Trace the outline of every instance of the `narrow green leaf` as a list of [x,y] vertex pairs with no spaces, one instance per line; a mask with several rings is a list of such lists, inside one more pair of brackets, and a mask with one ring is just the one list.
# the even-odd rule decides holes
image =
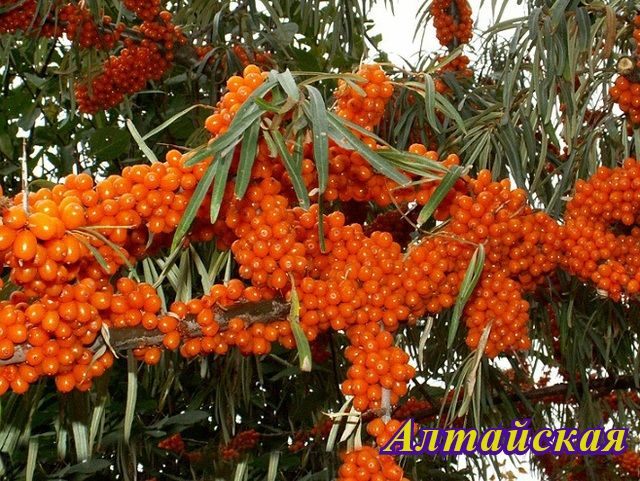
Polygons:
[[260,122],[257,121],[245,132],[243,136],[239,162],[235,182],[235,196],[241,200],[244,196],[250,180],[251,172],[256,156],[258,145],[258,136],[260,129]]
[[440,94],[436,94],[436,104],[438,109],[444,113],[446,117],[453,119],[457,126],[462,132],[462,133],[466,133],[466,128],[463,120],[460,114],[456,108],[452,105],[446,97]]
[[438,185],[430,198],[420,211],[417,222],[419,226],[425,223],[433,214],[439,205],[454,185],[458,179],[462,176],[465,171],[466,170],[459,166],[454,166],[442,179],[439,185]]
[[[119,256],[130,270],[133,270],[133,265],[131,263],[127,256],[123,253],[123,249],[108,238],[99,232],[95,228],[89,227],[81,227],[76,230],[81,231],[86,234],[96,238],[112,249],[115,254]],[[133,271],[134,277],[137,278],[137,274]]]
[[138,380],[137,377],[137,361],[133,354],[133,350],[127,350],[127,390],[123,432],[124,442],[128,445],[130,440],[137,399]]
[[278,473],[278,468],[280,455],[280,451],[272,451],[269,455],[269,460],[267,476],[267,481],[275,481]]
[[375,169],[382,174],[401,185],[404,185],[411,180],[396,169],[387,161],[368,147],[342,124],[342,120],[333,113],[329,113],[329,136],[338,142],[342,141],[347,144],[365,158],[371,165]]
[[298,296],[292,279],[291,296],[290,302],[291,306],[288,318],[296,343],[299,360],[300,370],[304,372],[310,372],[312,367],[312,358],[309,343],[299,322],[299,317],[300,305]]
[[324,208],[321,195],[318,199],[318,214],[319,218],[318,223],[318,227],[319,241],[320,249],[323,254],[326,253],[326,247],[324,229],[324,223],[323,218],[324,212]]
[[288,69],[283,72],[277,74],[276,76],[280,84],[287,95],[292,99],[297,102],[300,98],[300,93],[297,85],[289,69]]
[[177,120],[189,112],[197,108],[203,106],[199,104],[195,104],[175,114],[168,119],[157,127],[153,129],[143,136],[141,140],[145,141],[163,130],[172,124]]
[[33,481],[37,460],[38,451],[39,445],[39,438],[34,436],[29,439],[28,445],[27,460],[25,470],[25,477],[26,481]]
[[77,240],[81,242],[91,253],[105,273],[109,273],[109,268],[108,264],[100,252],[87,240],[81,236],[77,235],[79,236],[75,236]]
[[231,150],[217,162],[214,175],[215,179],[210,206],[210,220],[212,224],[216,222],[219,214],[226,186],[229,171],[234,155],[234,150]]
[[436,107],[436,103],[435,94],[436,94],[434,81],[430,74],[425,74],[425,109],[428,123],[433,130],[437,133],[439,132],[439,124],[436,117],[435,113]]
[[285,143],[284,139],[279,131],[273,131],[272,134],[275,145],[284,164],[287,172],[290,178],[295,192],[301,205],[304,209],[308,209],[310,205],[310,202],[307,190],[301,175],[301,165],[295,165],[292,157]]
[[130,119],[127,119],[126,124],[129,131],[139,147],[146,157],[153,163],[159,162],[157,157],[153,151],[149,148],[133,123]]
[[479,244],[470,261],[461,285],[459,294],[456,300],[453,311],[448,335],[447,346],[449,349],[452,347],[458,328],[463,309],[472,293],[481,275],[484,266],[485,256],[484,244]]
[[263,112],[253,99],[264,97],[278,82],[273,79],[269,79],[254,91],[252,93],[237,111],[227,131],[222,134],[201,150],[185,163],[186,166],[192,166],[209,156],[223,151],[233,145],[254,122],[262,116]]
[[189,245],[191,257],[197,270],[200,277],[203,290],[204,293],[207,293],[211,290],[212,282],[208,272],[200,256],[193,245]]
[[208,166],[202,178],[198,183],[181,219],[179,224],[176,229],[172,243],[171,250],[174,251],[187,233],[213,181],[215,174],[215,163],[213,160]]
[[319,91],[314,86],[306,86],[309,93],[309,120],[311,123],[313,135],[313,145],[315,162],[318,173],[319,190],[322,194],[327,187],[329,165],[328,126],[327,108]]

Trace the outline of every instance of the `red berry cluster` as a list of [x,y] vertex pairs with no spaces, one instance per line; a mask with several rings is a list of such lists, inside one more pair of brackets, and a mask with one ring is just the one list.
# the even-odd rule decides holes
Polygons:
[[260,439],[260,434],[254,430],[248,430],[240,432],[226,444],[221,446],[220,449],[223,459],[228,460],[234,460],[239,458],[243,452],[253,449],[258,443]]
[[625,474],[634,478],[635,479],[640,478],[640,453],[630,450],[620,455],[615,456],[616,461],[619,466],[621,471]]
[[60,29],[56,27],[54,20],[54,16],[51,12],[46,18],[39,17],[39,2],[35,0],[26,0],[18,2],[15,0],[0,0],[0,30],[0,34],[14,33],[20,31],[24,32],[31,35],[36,34],[43,37],[52,37],[60,35]]
[[640,83],[632,81],[631,79],[625,76],[618,76],[614,84],[609,90],[609,94],[611,98],[627,116],[633,127],[634,126],[640,126]]
[[298,452],[310,445],[319,443],[327,439],[334,423],[331,419],[326,419],[320,421],[309,430],[304,429],[295,432],[292,443],[289,445],[288,450],[293,453]]
[[404,420],[414,416],[414,413],[432,408],[431,403],[425,400],[420,400],[412,396],[394,410],[393,418],[397,420]]
[[185,444],[180,432],[173,435],[162,440],[157,444],[158,448],[173,452],[177,454],[182,454],[185,448]]
[[60,7],[59,20],[68,39],[76,43],[81,48],[95,48],[103,50],[112,50],[120,39],[122,34],[126,28],[124,24],[120,23],[113,27],[111,17],[103,15],[101,29],[96,25],[93,15],[87,8],[78,4],[69,3]]

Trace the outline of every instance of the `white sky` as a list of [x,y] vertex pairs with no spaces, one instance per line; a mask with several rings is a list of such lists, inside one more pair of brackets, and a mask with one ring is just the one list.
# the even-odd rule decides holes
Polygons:
[[[416,60],[416,55],[420,50],[420,35],[414,42],[414,34],[421,12],[427,0],[394,0],[394,13],[386,7],[383,0],[378,0],[370,13],[375,26],[372,33],[382,35],[382,40],[378,47],[388,54],[391,61],[399,66],[406,66],[403,58],[412,61]],[[498,461],[501,465],[500,474],[494,473],[495,479],[509,479],[508,471],[515,475],[518,481],[537,481],[539,477],[529,474],[530,468],[527,457],[515,457],[521,461],[514,465],[507,456],[499,456]],[[491,1],[470,0],[470,4],[474,13],[474,27],[481,31],[494,24],[495,19],[499,12],[492,12]],[[525,5],[518,5],[516,1],[507,0],[507,5],[502,15],[501,21],[526,15]],[[424,36],[423,47],[427,54],[438,51],[442,49],[435,37],[435,30],[429,25]],[[498,11],[501,7],[502,0],[496,2]],[[524,468],[527,473],[518,472],[518,468]],[[461,466],[465,461],[461,459]]]

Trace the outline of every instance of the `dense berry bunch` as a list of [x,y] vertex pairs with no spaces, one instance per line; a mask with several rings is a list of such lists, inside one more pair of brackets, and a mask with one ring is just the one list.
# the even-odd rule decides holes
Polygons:
[[[353,200],[359,202],[371,201],[381,207],[387,207],[391,205],[405,205],[412,202],[416,202],[421,205],[426,203],[437,186],[438,182],[429,182],[424,180],[401,187],[397,183],[383,175],[376,172],[372,167],[358,152],[346,149],[332,143],[329,150],[329,177],[327,187],[323,196],[328,201],[338,200],[345,202]],[[453,190],[440,205],[435,215],[436,219],[441,220],[447,217],[447,210],[458,189],[462,188],[462,182],[455,185]],[[429,151],[421,144],[413,144],[408,149],[410,153],[419,155],[434,162],[439,160],[437,152]],[[451,154],[441,161],[440,166],[449,167],[459,164],[459,159],[457,155]],[[312,180],[307,187],[315,187],[315,177],[312,169],[308,178]],[[372,148],[378,148],[373,141]],[[407,173],[408,178],[414,177]]]
[[160,13],[161,8],[160,5],[160,0],[123,0],[123,5],[132,12],[139,18],[145,21],[153,21]]
[[207,118],[205,124],[206,129],[215,137],[225,132],[228,128],[235,114],[255,89],[262,85],[266,78],[267,73],[263,73],[261,69],[255,65],[249,65],[243,69],[242,76],[233,76],[228,79],[226,85],[228,91],[223,96],[216,107],[216,112]]
[[244,451],[252,450],[258,443],[260,439],[260,434],[254,430],[248,430],[240,432],[226,444],[220,447],[221,454],[224,459],[229,460],[238,459]]
[[0,34],[13,33],[20,31],[31,35],[36,34],[43,37],[52,37],[60,35],[60,29],[58,29],[53,21],[53,15],[49,14],[46,18],[41,18],[39,10],[39,2],[35,0],[28,0],[17,2],[14,0],[0,0]]
[[403,477],[404,473],[401,467],[397,464],[392,456],[380,455],[375,448],[367,446],[362,446],[364,447],[342,454],[342,464],[338,472],[337,481],[408,481]]
[[112,56],[104,63],[102,72],[91,80],[91,84],[79,84],[76,88],[75,93],[79,108],[82,112],[92,113],[115,106],[123,101],[126,95],[142,90],[150,80],[159,80],[169,68],[171,64],[161,51],[159,46],[154,42],[144,40],[139,44],[130,39],[125,39],[125,47],[118,56]]
[[[125,0],[124,5],[141,19],[142,23],[131,28],[141,39],[129,37],[124,40],[124,48],[116,55],[111,55],[104,63],[101,73],[77,86],[75,92],[80,111],[87,113],[91,113],[110,108],[122,102],[125,96],[142,90],[149,81],[158,81],[172,65],[175,47],[186,43],[186,38],[178,27],[173,24],[171,12],[161,11],[159,0],[149,0],[141,2]],[[124,25],[118,25],[113,32],[107,27],[107,33],[99,34],[85,9],[72,7],[66,7],[67,15],[70,19],[68,36],[73,39],[78,35],[80,44],[84,46],[96,46],[107,49],[111,49],[124,30]],[[102,20],[107,26],[111,23],[108,17]]]
[[162,440],[157,444],[158,448],[173,452],[179,454],[183,452],[185,448],[185,444],[180,432],[173,435]]
[[337,101],[337,114],[342,117],[368,130],[373,129],[382,119],[387,101],[393,94],[393,86],[385,73],[379,65],[364,65],[355,73],[364,79],[352,81],[361,89],[358,90],[344,80],[339,80],[338,88],[335,94]]
[[344,394],[354,396],[353,405],[358,411],[364,411],[368,409],[380,409],[384,389],[390,390],[390,403],[394,405],[407,391],[407,382],[415,375],[415,369],[408,364],[409,356],[401,349],[393,346],[393,337],[389,332],[383,331],[379,324],[370,323],[365,325],[352,327],[346,332],[351,344],[345,351],[345,358],[352,363],[347,372],[347,380],[342,383],[342,390]]
[[408,245],[412,238],[412,234],[416,231],[416,226],[418,210],[414,209],[406,214],[396,209],[384,212],[375,217],[372,222],[366,225],[364,232],[368,235],[376,231],[383,232],[388,232],[392,234],[395,241],[403,247]]
[[413,417],[416,412],[425,410],[429,409],[433,407],[431,403],[425,400],[420,400],[412,396],[394,410],[393,418],[399,420],[403,420],[408,418]]
[[566,253],[562,260],[562,266],[567,270],[585,280],[592,282],[604,293],[615,300],[619,300],[623,294],[635,295],[640,291],[640,259],[638,255],[640,231],[636,225],[640,208],[640,196],[637,191],[640,184],[640,166],[635,159],[625,159],[623,166],[613,169],[601,167],[589,181],[579,180],[576,184],[576,191],[572,200],[568,203],[565,218],[565,225],[563,229],[563,249]]
[[368,434],[375,438],[376,445],[381,448],[385,446],[403,424],[400,420],[394,419],[389,420],[386,422],[381,418],[375,418],[368,423],[366,429]]
[[640,125],[640,84],[631,80],[624,76],[619,76],[616,80],[614,86],[611,87],[609,91],[611,98],[628,117],[630,122],[634,126]]
[[624,473],[635,478],[640,478],[640,454],[637,452],[629,450],[629,451],[615,457],[617,462]]
[[431,14],[434,19],[434,25],[436,29],[436,35],[441,45],[447,47],[454,45],[467,43],[471,40],[473,23],[471,16],[472,12],[467,0],[434,0],[431,4]]
[[107,16],[103,16],[102,21],[102,29],[99,29],[94,20],[93,15],[87,7],[70,3],[61,7],[59,15],[59,20],[68,39],[75,42],[81,48],[96,48],[104,50],[112,50],[120,39],[126,27],[122,22],[112,28],[112,19]]

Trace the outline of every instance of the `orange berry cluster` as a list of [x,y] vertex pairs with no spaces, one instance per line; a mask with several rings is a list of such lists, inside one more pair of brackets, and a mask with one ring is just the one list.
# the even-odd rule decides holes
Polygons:
[[249,65],[243,69],[242,77],[235,75],[229,78],[226,83],[227,91],[217,105],[214,113],[205,120],[205,128],[215,137],[225,132],[228,128],[235,114],[243,103],[244,103],[254,90],[263,84],[268,74],[255,65]]
[[640,126],[640,83],[635,82],[624,76],[618,76],[614,84],[609,90],[609,94],[611,98],[627,116],[633,127],[634,126]]
[[475,349],[485,327],[492,322],[491,333],[484,352],[490,356],[513,349],[528,349],[530,345],[527,330],[529,303],[522,298],[524,293],[533,291],[557,266],[561,258],[559,228],[557,222],[542,212],[534,212],[526,204],[526,195],[522,189],[511,190],[509,181],[493,182],[488,171],[481,171],[477,178],[470,181],[472,196],[459,196],[452,214],[451,230],[455,234],[473,243],[484,243],[486,254],[485,264],[480,281],[465,309],[466,324],[469,329],[467,344]]
[[380,409],[384,389],[390,390],[390,404],[395,405],[407,392],[407,382],[415,376],[415,369],[408,364],[409,356],[402,349],[393,346],[393,337],[389,332],[383,331],[379,324],[373,323],[355,326],[348,329],[347,336],[351,345],[345,349],[345,358],[352,363],[347,372],[347,378],[342,385],[343,394],[354,396],[353,403],[354,408],[361,412],[370,409]]
[[564,269],[586,281],[592,282],[605,294],[615,300],[619,300],[623,294],[632,295],[640,293],[640,258],[638,254],[638,242],[640,238],[640,229],[636,226],[640,207],[640,195],[638,191],[640,184],[640,166],[634,158],[625,159],[623,166],[612,169],[601,166],[589,181],[577,180],[574,196],[567,206],[562,243],[565,254],[561,263]]
[[[186,43],[186,38],[172,22],[172,15],[167,11],[161,11],[159,0],[151,0],[142,2],[127,0],[123,4],[143,21],[140,25],[133,27],[133,31],[142,37],[142,41],[125,38],[123,50],[117,55],[112,55],[104,62],[102,72],[90,80],[76,86],[75,93],[80,111],[87,113],[94,113],[102,109],[108,109],[122,102],[124,96],[139,91],[151,80],[159,80],[172,65],[175,45]],[[0,34],[18,31],[35,32],[40,36],[51,37],[65,35],[83,49],[93,47],[104,50],[112,50],[121,39],[126,28],[123,23],[113,26],[110,17],[104,15],[100,25],[96,24],[92,14],[84,5],[72,3],[59,4],[44,18],[38,17],[38,3],[34,0],[27,0],[14,8],[10,8],[0,15]],[[11,4],[12,0],[0,0],[0,7]]]
[[640,478],[640,454],[637,452],[629,450],[622,454],[615,456],[615,458],[622,471],[629,476],[636,478]]
[[408,245],[412,238],[412,235],[416,229],[418,210],[415,209],[405,214],[399,210],[395,209],[380,214],[370,223],[365,226],[364,232],[368,235],[376,231],[383,232],[388,232],[392,234],[395,242],[404,247]]
[[288,208],[289,201],[280,194],[282,184],[273,178],[268,178],[249,187],[246,196],[247,202],[231,207],[226,218],[226,225],[234,230],[239,239],[232,244],[232,251],[239,265],[239,275],[246,279],[250,279],[253,286],[267,286],[274,289],[283,289],[288,282],[290,274],[302,275],[308,268],[305,245],[297,240],[294,226],[296,217],[292,209]]
[[434,19],[434,23],[437,38],[442,46],[449,47],[452,45],[463,44],[467,43],[471,40],[473,23],[471,18],[472,12],[468,0],[435,0],[431,3],[430,12]]
[[183,439],[180,433],[177,433],[162,440],[157,444],[158,448],[173,452],[179,454],[183,453],[185,448],[185,444]]
[[353,80],[364,93],[356,89],[346,81],[339,80],[335,96],[337,100],[337,114],[342,117],[366,129],[371,130],[379,123],[384,114],[386,103],[393,94],[394,88],[386,74],[379,65],[374,64],[362,65],[356,74],[365,80]]
[[226,444],[220,447],[222,457],[226,460],[232,460],[237,459],[241,456],[242,452],[253,449],[258,443],[260,439],[260,434],[254,430],[248,430],[240,432]]
[[400,466],[396,463],[394,457],[385,455],[380,455],[377,449],[369,446],[364,446],[360,448],[343,454],[341,454],[342,464],[339,469],[338,474],[337,481],[409,481],[404,476],[404,472]]
[[[421,182],[404,187],[400,187],[396,182],[381,174],[375,172],[369,163],[358,152],[345,149],[330,142],[329,155],[329,174],[327,188],[322,197],[328,201],[339,200],[343,202],[354,200],[358,202],[365,202],[370,201],[381,207],[387,207],[391,205],[403,205],[413,202],[423,205],[428,201],[438,184],[437,182]],[[438,152],[428,151],[422,144],[413,144],[408,149],[410,153],[419,155],[433,161],[438,161]],[[438,208],[434,218],[441,220],[446,217],[446,211],[457,190],[463,185],[458,183]],[[443,166],[448,167],[459,164],[459,158],[452,153],[440,162]],[[306,179],[312,180],[307,184],[310,188],[315,187],[316,176],[313,163],[310,163]],[[369,147],[376,149],[376,145],[372,138],[364,138],[364,142],[370,144]],[[415,178],[412,174],[404,173],[410,178]]]
[[[141,36],[143,40],[124,39],[124,47],[119,54],[110,56],[103,64],[102,72],[87,82],[79,84],[74,92],[81,112],[91,113],[110,108],[122,102],[125,96],[142,90],[148,82],[160,80],[172,65],[175,46],[186,43],[186,38],[178,27],[173,24],[171,12],[160,10],[160,1],[150,0],[141,2],[128,0],[124,2],[125,7],[135,13],[143,22],[133,27],[133,31]],[[119,25],[114,32],[116,36],[122,29]],[[115,42],[115,37],[110,41]]]
[[375,418],[366,425],[366,430],[369,435],[375,438],[376,445],[379,447],[385,446],[398,430],[402,424],[402,421],[395,419],[391,419],[386,422],[381,418]]

